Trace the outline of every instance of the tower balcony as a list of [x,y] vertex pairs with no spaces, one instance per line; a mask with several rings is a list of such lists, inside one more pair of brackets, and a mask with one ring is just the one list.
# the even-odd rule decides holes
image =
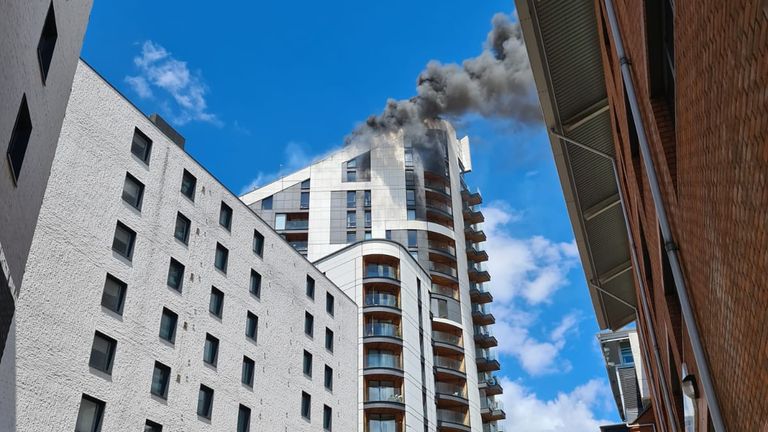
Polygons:
[[500,364],[494,351],[486,348],[476,349],[476,356],[477,370],[480,372],[487,372],[496,371],[500,370]]
[[468,260],[474,262],[484,262],[490,258],[481,243],[468,242],[466,246],[466,252]]
[[472,224],[465,227],[465,237],[468,241],[475,242],[483,242],[487,240],[486,234],[484,233],[482,224]]
[[502,402],[494,399],[496,398],[487,398],[481,402],[481,415],[484,423],[495,422],[506,418]]
[[490,275],[486,269],[484,263],[475,263],[470,265],[468,269],[470,281],[476,283],[490,282]]
[[472,430],[469,424],[468,412],[466,408],[462,409],[453,409],[437,408],[437,424],[439,432],[471,432]]
[[481,304],[489,303],[493,301],[493,295],[489,292],[488,288],[485,284],[481,283],[476,283],[472,282],[470,285],[470,298],[472,303]]
[[478,386],[479,390],[484,390],[486,395],[491,396],[501,394],[503,393],[503,389],[497,377],[493,374],[489,372],[478,372]]
[[463,208],[463,216],[466,224],[474,224],[484,222],[484,214],[480,211],[478,206],[473,206],[465,205]]
[[474,340],[477,347],[485,348],[489,348],[494,347],[498,345],[498,341],[487,326],[475,326]]
[[463,201],[469,205],[477,205],[482,203],[482,197],[479,191],[472,191],[468,188],[463,188],[461,193]]
[[479,325],[490,325],[495,323],[495,318],[490,311],[490,307],[486,304],[472,304],[472,315],[474,324]]

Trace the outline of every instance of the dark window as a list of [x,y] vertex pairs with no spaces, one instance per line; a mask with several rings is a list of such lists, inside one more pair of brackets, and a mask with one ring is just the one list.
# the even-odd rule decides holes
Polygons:
[[312,366],[313,358],[312,354],[305,350],[304,349],[303,356],[303,373],[308,377],[312,377]]
[[306,294],[309,298],[314,300],[315,296],[315,281],[312,277],[308,276],[307,275],[306,282]]
[[365,228],[370,228],[372,225],[372,216],[371,211],[365,211],[364,214],[364,218]]
[[209,334],[206,334],[205,342],[204,347],[204,354],[203,358],[204,362],[213,366],[217,365],[219,343],[219,339]]
[[174,234],[174,237],[185,244],[188,244],[191,227],[191,223],[190,219],[189,219],[179,212],[176,219]]
[[135,208],[141,211],[141,208],[144,190],[144,185],[137,179],[129,173],[126,173],[126,177],[124,183],[124,188],[122,194],[122,199]]
[[250,285],[249,290],[251,294],[260,299],[261,289],[261,283],[262,279],[260,274],[254,270],[251,270],[250,281]]
[[162,432],[163,428],[164,427],[160,424],[155,422],[148,419],[147,419],[145,423],[144,432]]
[[310,203],[309,198],[310,200],[310,196],[309,192],[301,192],[300,199],[300,208],[303,209],[309,209]]
[[131,261],[135,242],[136,232],[131,229],[121,222],[118,221],[117,223],[113,241],[112,249],[120,255]]
[[111,275],[107,274],[102,297],[101,304],[107,308],[118,314],[122,314],[127,287],[128,285]]
[[347,191],[347,208],[356,208],[356,191]]
[[334,346],[334,332],[328,328],[326,328],[325,333],[325,347],[328,351],[333,352]]
[[151,388],[151,393],[163,399],[167,399],[168,388],[170,380],[171,370],[168,366],[156,361],[154,367]]
[[220,225],[228,230],[231,230],[233,211],[231,207],[226,204],[227,203],[221,202],[219,221]]
[[372,239],[372,235],[371,231],[365,231],[364,234],[364,238],[365,240],[369,240]]
[[415,230],[409,230],[407,231],[408,243],[408,247],[410,248],[414,248],[418,247],[418,238],[417,231]]
[[178,261],[171,257],[170,261],[168,274],[167,279],[167,285],[172,288],[180,292],[182,289],[185,266]]
[[171,343],[175,343],[175,338],[176,330],[178,319],[178,315],[174,312],[164,307],[163,309],[160,326],[159,337]]
[[407,188],[414,188],[416,185],[416,177],[415,173],[411,170],[405,172],[405,183]]
[[198,399],[197,411],[197,415],[211,420],[213,403],[214,394],[214,390],[202,384],[201,383],[200,387]]
[[347,240],[346,238],[347,243],[352,243],[356,241],[357,240],[357,236],[355,231],[348,231],[347,234]]
[[388,240],[392,240],[392,231],[390,230],[386,230],[385,233],[385,238]]
[[227,271],[228,257],[228,249],[219,243],[217,243],[215,255],[215,267],[224,273],[228,272]]
[[270,196],[263,199],[261,205],[262,210],[272,210],[273,206],[273,198],[274,197]]
[[301,188],[302,190],[306,190],[310,189],[310,179],[307,179],[301,183]]
[[667,104],[674,124],[675,115],[675,58],[674,35],[674,0],[647,0],[646,5],[646,29],[648,53],[648,57],[651,97],[663,99]]
[[356,212],[354,211],[351,211],[347,212],[347,220],[346,218],[347,224],[347,228],[355,228],[356,226]]
[[243,359],[241,381],[242,383],[250,387],[253,387],[255,366],[255,362],[251,359],[244,355]]
[[357,180],[357,174],[356,170],[352,169],[348,169],[346,173],[346,181],[349,182],[356,182]]
[[307,392],[302,392],[301,403],[301,414],[304,419],[310,420],[311,416],[311,397]]
[[313,332],[314,320],[313,315],[308,312],[305,312],[305,334],[311,337],[313,337]]
[[257,341],[258,325],[258,317],[251,312],[247,312],[246,330],[245,331],[246,337],[254,341]]
[[327,390],[333,390],[333,372],[332,368],[327,365],[325,365],[324,374],[324,385]]
[[53,56],[58,35],[53,4],[53,2],[51,2],[48,10],[40,39],[37,48],[38,59],[43,82],[45,85]]
[[89,361],[89,366],[93,368],[111,375],[111,373],[117,342],[116,340],[96,330]]
[[332,431],[332,408],[326,405],[324,405],[323,414],[323,429],[326,431]]
[[196,177],[186,170],[184,170],[182,180],[181,186],[180,190],[182,194],[194,202],[196,190]]
[[222,318],[223,311],[224,297],[224,293],[220,290],[212,286],[209,304],[209,312],[218,318]]
[[334,296],[329,293],[326,293],[326,312],[332,316],[334,315],[335,307]]
[[263,256],[264,240],[264,236],[260,233],[258,231],[254,230],[253,246],[253,250],[259,257]]
[[237,432],[249,432],[250,428],[251,409],[241,404],[240,406],[239,404],[238,417]]
[[8,146],[7,155],[9,161],[14,181],[18,182],[20,172],[28,145],[31,134],[33,128],[25,93],[22,98],[15,122],[10,141]]
[[369,190],[365,190],[364,193],[364,205],[365,207],[369,207],[372,205],[371,196],[371,191]]
[[413,160],[413,149],[411,148],[405,148],[404,153],[404,155],[405,167],[410,168],[414,166]]
[[152,145],[152,141],[143,133],[137,128],[135,128],[133,138],[132,137],[131,153],[137,157],[141,161],[148,165],[150,160],[151,151]]
[[75,432],[97,432],[101,431],[102,420],[105,407],[105,402],[94,398],[83,393],[75,428]]
[[407,205],[410,206],[415,206],[416,202],[415,197],[415,190],[411,189],[407,189],[406,191]]

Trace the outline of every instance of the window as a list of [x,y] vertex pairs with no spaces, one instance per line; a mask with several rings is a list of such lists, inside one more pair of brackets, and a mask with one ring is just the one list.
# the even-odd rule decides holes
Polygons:
[[312,376],[312,366],[313,358],[312,354],[305,350],[304,349],[303,356],[303,372],[306,376],[311,378]]
[[309,198],[310,200],[310,196],[309,192],[301,192],[300,197],[300,208],[303,209],[309,209],[310,203]]
[[144,432],[162,432],[162,430],[163,426],[160,424],[155,422],[148,419],[147,419],[145,423]]
[[101,431],[102,419],[105,407],[105,402],[94,398],[83,393],[77,419],[75,428],[75,432],[97,432]]
[[196,187],[196,177],[186,170],[184,170],[182,180],[180,192],[192,201],[194,201],[195,197]]
[[215,367],[217,365],[217,361],[219,344],[219,339],[209,334],[206,334],[205,342],[204,347],[204,354],[203,358],[204,362],[210,365]]
[[224,293],[220,290],[213,286],[212,285],[211,290],[209,305],[209,312],[218,318],[222,318],[223,310],[224,297]]
[[101,305],[118,314],[122,315],[123,307],[127,286],[128,285],[111,275],[107,274],[101,301]]
[[143,133],[137,128],[135,128],[133,138],[132,137],[131,153],[135,156],[141,161],[147,165],[149,165],[152,143],[152,141]]
[[355,231],[348,231],[347,234],[347,240],[346,238],[347,243],[352,243],[357,241],[357,236]]
[[307,420],[310,420],[311,416],[311,396],[307,393],[302,391],[301,404],[301,416]]
[[255,362],[251,359],[244,355],[243,360],[242,369],[241,382],[245,385],[249,387],[253,387],[255,366]]
[[372,218],[371,211],[365,211],[364,214],[364,218],[365,226],[366,228],[370,228],[372,225]]
[[18,182],[18,180],[33,127],[32,126],[31,119],[25,93],[22,98],[15,122],[8,147],[7,154],[14,182]]
[[305,312],[305,324],[304,328],[305,334],[309,336],[309,337],[313,337],[313,328],[314,320],[313,315],[308,312]]
[[264,256],[263,255],[264,241],[264,236],[260,233],[258,231],[254,230],[253,245],[253,252],[260,257]]
[[58,34],[53,6],[53,2],[51,2],[47,13],[42,32],[37,48],[38,59],[42,77],[43,84],[45,84],[53,56]]
[[273,198],[274,197],[270,196],[264,198],[261,203],[261,209],[264,210],[272,210],[273,206]]
[[324,374],[324,385],[327,390],[333,390],[333,372],[332,368],[327,365],[325,365]]
[[347,191],[347,208],[356,208],[356,191]]
[[238,415],[237,432],[249,432],[250,428],[251,409],[241,404],[239,406]]
[[285,230],[286,228],[286,218],[287,220],[286,214],[276,214],[275,217],[275,230]]
[[364,240],[368,240],[372,239],[372,235],[371,231],[365,231],[364,234]]
[[163,308],[161,319],[159,335],[160,338],[169,342],[172,344],[175,343],[175,338],[176,330],[178,319],[178,315],[174,312],[167,308]]
[[333,316],[334,314],[335,304],[334,300],[335,300],[333,295],[329,293],[326,293],[326,310],[329,315]]
[[252,269],[250,276],[250,283],[249,290],[252,295],[260,299],[261,287],[261,283],[262,279],[259,273]]
[[188,244],[191,227],[191,222],[189,219],[179,212],[176,219],[174,234],[174,237],[186,245]]
[[407,231],[408,243],[408,247],[410,248],[414,248],[418,247],[418,238],[417,231],[415,230],[409,230]]
[[396,417],[392,414],[371,414],[367,416],[367,421],[368,425],[366,430],[370,432],[385,432],[394,431],[398,429],[398,425]]
[[168,274],[167,279],[167,285],[172,288],[181,293],[183,283],[183,279],[185,268],[185,266],[173,258],[171,258],[170,261]]
[[171,368],[157,361],[156,360],[154,367],[150,393],[163,399],[167,399],[168,388],[170,380]]
[[233,215],[233,211],[231,207],[222,201],[220,209],[219,224],[223,227],[229,231],[231,230],[232,219]]
[[405,172],[405,183],[408,188],[414,188],[416,185],[416,177],[415,173],[411,170]]
[[620,348],[621,363],[625,365],[634,364],[634,361],[631,346],[622,344]]
[[416,211],[413,209],[408,209],[407,212],[407,220],[416,220]]
[[407,189],[406,192],[406,197],[407,205],[410,206],[415,206],[416,202],[415,195],[415,190],[411,189]]
[[246,330],[245,331],[246,337],[247,337],[255,342],[257,341],[258,325],[258,317],[251,312],[247,312]]
[[346,173],[346,181],[349,182],[356,182],[357,180],[357,175],[356,170],[352,169],[348,169]]
[[326,328],[325,333],[325,347],[328,351],[333,352],[334,346],[334,332],[328,328]]
[[302,181],[301,185],[301,189],[304,190],[309,190],[310,188],[310,179],[306,179],[308,180]]
[[347,228],[355,228],[356,226],[356,212],[354,211],[348,211],[346,220],[347,222]]
[[356,159],[352,159],[347,162],[347,169],[356,169],[357,167],[357,161]]
[[385,238],[388,240],[392,240],[392,231],[390,230],[386,230],[385,233]]
[[89,366],[110,375],[116,348],[117,341],[114,339],[100,332],[96,331],[95,334],[89,361]]
[[414,162],[413,155],[413,149],[411,148],[405,148],[404,153],[405,168],[406,167],[411,169],[414,165],[413,160]]
[[674,125],[675,101],[675,58],[674,35],[674,0],[650,0],[645,2],[646,6],[646,26],[649,71],[651,97],[663,99],[667,103]]
[[326,405],[324,405],[323,414],[323,429],[326,431],[331,431],[332,429],[332,408]]
[[119,220],[117,223],[112,246],[112,250],[131,261],[135,242],[136,232],[131,229],[121,222]]
[[215,255],[215,261],[214,263],[216,268],[226,274],[227,270],[228,260],[228,249],[219,243],[217,243]]
[[197,414],[202,417],[207,419],[211,419],[214,394],[214,390],[202,384],[201,383],[198,397]]
[[143,198],[144,186],[142,183],[129,173],[126,173],[126,177],[124,183],[124,188],[122,194],[122,200],[138,210],[141,210],[142,198]]
[[307,275],[306,282],[306,294],[310,299],[314,300],[315,296],[315,281],[312,277],[308,276]]
[[364,193],[364,206],[366,207],[370,207],[372,202],[371,199],[371,191],[369,190],[365,190]]

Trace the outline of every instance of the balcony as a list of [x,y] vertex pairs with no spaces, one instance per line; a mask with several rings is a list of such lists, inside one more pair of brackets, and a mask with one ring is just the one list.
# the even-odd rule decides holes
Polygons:
[[498,341],[488,328],[484,326],[475,326],[474,338],[476,346],[484,348],[489,348],[494,347],[498,345]]
[[364,359],[364,367],[363,374],[368,378],[390,379],[393,377],[404,377],[402,358],[391,350],[369,349]]
[[486,286],[482,283],[470,283],[470,298],[472,303],[482,304],[489,303],[493,301],[493,297]]
[[455,406],[468,406],[466,385],[462,382],[447,382],[437,381],[435,384],[435,398],[438,405],[442,407]]
[[459,293],[457,289],[449,286],[441,285],[432,282],[431,293],[437,294],[451,298],[457,300],[459,299]]
[[482,244],[483,243],[477,243],[469,242],[466,246],[466,252],[468,260],[474,262],[483,262],[488,261],[489,257]]
[[308,249],[308,241],[304,240],[305,241],[288,241],[291,246],[295,249],[301,253],[306,253]]
[[465,205],[463,208],[463,214],[464,220],[466,224],[474,224],[484,222],[484,215],[480,210],[478,206],[473,206]]
[[463,188],[461,194],[463,199],[466,204],[471,205],[477,205],[482,203],[482,197],[479,191],[472,191],[468,188]]
[[435,277],[446,279],[451,282],[458,282],[458,274],[457,269],[446,264],[430,261],[429,264],[429,270],[432,276]]
[[386,383],[379,381],[367,381],[366,396],[364,403],[366,411],[373,410],[377,412],[405,411],[404,400],[400,387],[394,387],[379,385],[370,385],[373,383]]
[[491,398],[487,398],[481,402],[481,415],[484,423],[497,421],[502,420],[506,418],[502,402]]
[[437,408],[437,420],[438,430],[441,432],[471,432],[471,428],[468,423],[468,417],[466,412],[449,409],[443,409]]
[[495,318],[490,311],[490,307],[485,304],[472,304],[472,312],[473,322],[477,325],[490,325],[495,323]]
[[402,337],[399,324],[387,322],[373,321],[367,321],[364,326],[364,337],[384,337],[401,339]]
[[483,230],[482,224],[472,224],[465,227],[465,238],[470,241],[475,242],[484,242],[487,238]]
[[495,352],[488,349],[476,349],[476,358],[477,368],[479,372],[487,372],[496,371],[500,370],[500,364],[496,356]]
[[442,181],[437,181],[429,178],[425,178],[424,184],[424,188],[426,192],[436,193],[444,197],[450,198],[451,192],[450,185]]
[[464,363],[463,356],[457,356],[451,357],[439,355],[435,355],[433,359],[433,363],[435,371],[435,377],[438,379],[442,379],[449,380],[458,378],[465,379],[466,375],[464,367]]
[[397,268],[390,265],[382,264],[368,263],[365,267],[365,271],[364,278],[385,278],[390,279],[399,280]]
[[455,261],[456,255],[456,250],[454,246],[449,243],[435,240],[428,240],[428,248],[431,253],[437,253],[444,256],[451,258]]
[[496,422],[492,422],[488,423],[484,423],[483,426],[483,432],[503,432],[503,430],[498,426]]
[[437,352],[455,353],[463,354],[464,350],[461,335],[456,334],[451,332],[436,330],[433,329],[432,334],[433,349]]
[[468,272],[470,281],[476,283],[489,282],[491,278],[490,279],[490,275],[486,269],[484,263],[476,263],[469,266]]
[[401,313],[398,296],[390,292],[372,289],[366,291],[364,299],[364,313],[374,313],[395,314],[400,315]]
[[487,372],[478,372],[478,387],[480,390],[484,390],[486,395],[490,396],[497,395],[503,393],[503,389],[495,375],[491,373]]
[[275,216],[275,231],[304,231],[308,230],[309,220],[308,222],[307,213],[282,213]]

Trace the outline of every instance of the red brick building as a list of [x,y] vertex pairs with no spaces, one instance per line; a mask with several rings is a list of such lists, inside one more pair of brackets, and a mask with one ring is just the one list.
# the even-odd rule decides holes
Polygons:
[[640,418],[653,424],[655,431],[768,431],[768,1],[711,0],[692,1],[672,0],[515,0],[555,158],[600,328],[617,329],[637,320],[651,395],[649,412]]

